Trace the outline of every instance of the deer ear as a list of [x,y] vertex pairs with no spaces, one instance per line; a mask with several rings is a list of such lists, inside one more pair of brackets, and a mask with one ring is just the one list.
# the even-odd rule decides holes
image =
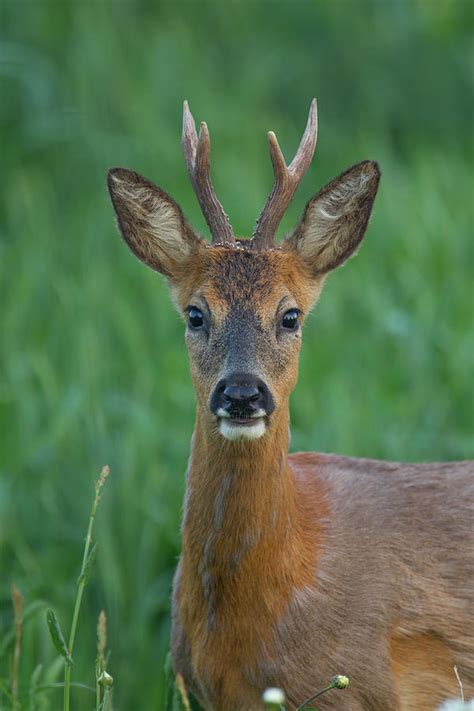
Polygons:
[[202,240],[192,229],[185,219],[180,208],[172,198],[151,182],[132,171],[115,167],[108,172],[108,188],[115,211],[120,232],[133,253],[142,261],[155,270],[171,278],[176,275],[180,267],[202,245]]
[[369,219],[379,184],[380,172],[376,162],[364,161],[350,168],[321,189],[318,194],[311,199],[307,205],[301,221],[292,233],[288,236],[283,244],[283,248],[296,251],[313,275],[323,274],[339,266],[351,256],[363,238]]

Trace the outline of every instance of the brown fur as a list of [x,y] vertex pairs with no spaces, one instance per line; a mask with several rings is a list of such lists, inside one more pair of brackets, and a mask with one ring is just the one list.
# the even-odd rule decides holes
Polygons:
[[402,637],[394,636],[391,640],[391,664],[399,694],[402,700],[401,711],[409,711],[413,709],[420,711],[429,711],[440,704],[447,698],[457,698],[459,694],[459,689],[453,670],[455,659],[450,647],[441,639],[427,633],[408,637]]
[[[452,665],[457,665],[468,696],[474,693],[473,627],[472,516],[473,463],[410,465],[315,454],[288,454],[288,399],[296,383],[302,329],[286,332],[280,323],[287,309],[299,308],[301,323],[319,295],[327,272],[347,259],[363,238],[380,176],[374,163],[364,162],[335,179],[309,203],[300,225],[280,248],[253,252],[251,242],[238,240],[234,246],[208,246],[187,224],[178,206],[162,191],[130,171],[113,170],[109,185],[122,234],[137,257],[169,278],[176,306],[185,319],[189,305],[202,310],[206,328],[187,330],[186,339],[197,400],[196,424],[189,461],[182,530],[183,548],[174,584],[172,650],[174,667],[208,711],[255,711],[262,707],[261,694],[270,685],[284,688],[291,711],[326,684],[335,673],[347,674],[352,682],[344,692],[334,691],[318,700],[319,711],[432,711],[444,697],[457,693]],[[224,438],[209,405],[211,394],[223,377],[238,370],[258,375],[270,387],[275,406],[261,439],[234,441]]]

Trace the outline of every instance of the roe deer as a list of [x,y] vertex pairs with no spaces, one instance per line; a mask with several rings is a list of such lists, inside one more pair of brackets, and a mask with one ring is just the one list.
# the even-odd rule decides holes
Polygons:
[[216,711],[252,711],[262,708],[261,694],[269,685],[284,688],[288,709],[294,709],[338,672],[350,676],[349,689],[318,699],[318,710],[432,711],[443,699],[459,695],[453,667],[456,663],[467,694],[474,693],[472,542],[472,523],[468,490],[473,488],[473,467],[468,462],[412,465],[313,453],[289,454],[289,396],[295,386],[303,320],[318,298],[327,274],[354,253],[366,230],[381,175],[376,162],[364,161],[348,169],[313,196],[294,231],[276,246],[275,231],[315,151],[317,128],[316,101],[312,102],[303,141],[288,168],[273,132],[269,133],[270,154],[276,181],[250,240],[235,236],[210,180],[210,139],[205,122],[198,133],[186,102],[184,108],[183,146],[190,178],[213,237],[209,244],[192,229],[174,199],[135,172],[119,168],[109,171],[108,183],[121,234],[136,257],[168,278],[176,306],[186,322],[186,340],[197,401],[196,420],[187,475],[182,532],[182,552],[174,582],[172,648],[174,668],[205,709]]

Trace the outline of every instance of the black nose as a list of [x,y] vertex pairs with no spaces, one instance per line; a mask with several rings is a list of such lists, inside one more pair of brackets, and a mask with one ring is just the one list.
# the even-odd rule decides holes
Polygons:
[[226,386],[223,392],[223,399],[228,401],[232,404],[236,404],[248,402],[256,402],[260,397],[260,392],[258,386],[255,384],[232,384]]
[[218,409],[223,409],[232,417],[250,417],[259,410],[263,410],[266,415],[271,414],[275,408],[274,401],[269,389],[263,380],[251,374],[245,373],[235,373],[219,381],[211,398],[210,407],[213,414],[218,414]]

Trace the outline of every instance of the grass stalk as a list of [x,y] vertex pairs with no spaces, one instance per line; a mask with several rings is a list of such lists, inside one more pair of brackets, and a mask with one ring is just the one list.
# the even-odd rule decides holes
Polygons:
[[110,699],[111,690],[107,685],[105,688],[104,698],[103,711],[111,711],[111,697]]
[[21,652],[21,648],[23,625],[23,596],[14,584],[11,589],[11,594],[14,611],[15,637],[15,642],[11,681],[13,710],[19,709],[18,691],[19,687],[19,669]]
[[107,658],[106,659],[107,636],[107,618],[104,610],[102,610],[99,615],[97,627],[97,647],[96,670],[96,711],[103,711],[106,703],[104,695],[104,703],[101,708],[101,700],[102,684],[104,680],[104,672],[106,672]]
[[[79,574],[76,598],[68,645],[69,654],[72,658],[73,649],[75,640],[79,615],[84,589],[87,584],[94,553],[95,547],[91,549],[93,528],[102,488],[104,485],[110,471],[108,466],[103,467],[95,486],[95,494],[90,515],[88,528],[85,543],[80,576]],[[69,711],[70,707],[70,698],[71,678],[72,664],[66,664],[64,678],[64,696],[63,711]]]
[[96,706],[95,711],[100,711],[101,701],[101,690],[100,683],[97,675],[96,680]]

